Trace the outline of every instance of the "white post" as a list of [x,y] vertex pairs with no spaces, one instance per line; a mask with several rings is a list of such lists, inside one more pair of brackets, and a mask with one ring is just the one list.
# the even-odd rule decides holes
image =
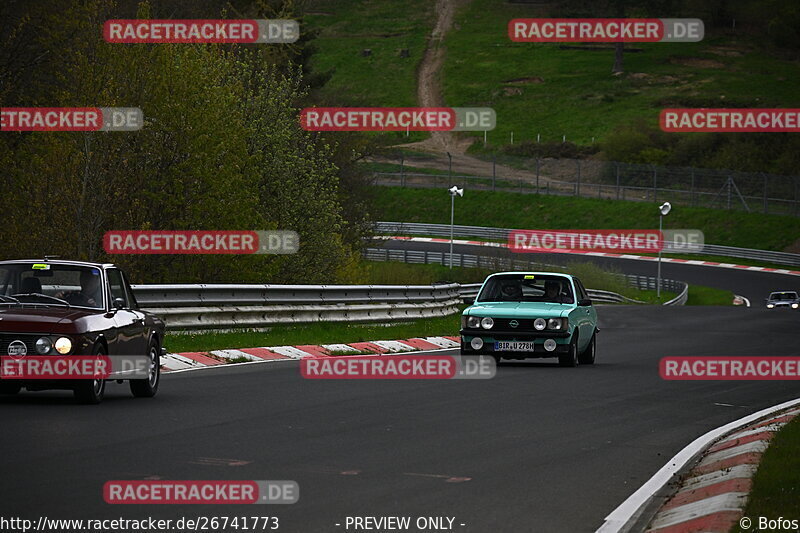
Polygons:
[[454,228],[454,204],[455,194],[451,194],[451,227],[450,250],[450,255],[449,268],[452,269],[453,267],[453,250]]
[[659,214],[659,232],[660,244],[658,254],[657,282],[657,298],[660,299],[661,279],[661,259],[663,244],[663,234],[662,230],[663,224],[663,215]]
[[511,144],[515,143],[514,142],[514,133],[512,130],[511,135]]
[[489,130],[484,130],[484,146],[486,146],[487,142],[487,131]]

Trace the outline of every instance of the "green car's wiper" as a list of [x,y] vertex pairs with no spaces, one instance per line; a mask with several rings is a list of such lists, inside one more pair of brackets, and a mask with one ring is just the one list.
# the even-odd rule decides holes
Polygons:
[[[11,296],[18,297],[31,297],[44,298],[57,301],[68,307],[72,307],[68,301],[56,297],[34,292],[35,293],[18,293]],[[17,300],[18,304],[20,302]]]

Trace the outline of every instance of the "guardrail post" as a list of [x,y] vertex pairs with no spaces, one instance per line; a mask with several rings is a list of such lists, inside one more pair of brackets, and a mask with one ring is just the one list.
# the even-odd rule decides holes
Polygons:
[[581,167],[580,160],[576,160],[577,168],[577,178],[575,191],[575,196],[580,196],[581,171]]
[[540,168],[540,160],[538,156],[537,155],[536,162],[536,194],[539,194],[539,188]]
[[619,163],[615,161],[616,173],[616,199],[619,200],[620,198],[620,172]]
[[762,173],[764,185],[763,190],[763,208],[764,214],[768,214],[768,178],[766,174]]
[[691,171],[691,175],[690,198],[690,204],[693,208],[696,204],[695,185],[695,173],[693,168]]
[[400,164],[401,184],[401,188],[405,187],[405,183],[404,164],[404,154],[401,153],[400,158]]

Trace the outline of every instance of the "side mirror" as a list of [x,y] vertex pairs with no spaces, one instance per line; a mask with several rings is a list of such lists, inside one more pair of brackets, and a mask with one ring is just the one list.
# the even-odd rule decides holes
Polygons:
[[114,298],[113,303],[114,308],[117,309],[122,309],[125,307],[125,303],[124,299],[117,297],[118,298]]
[[475,298],[476,297],[468,296],[463,296],[462,299],[463,303],[467,305],[471,305],[474,304]]
[[591,306],[592,304],[592,302],[590,298],[583,298],[578,301],[578,306]]

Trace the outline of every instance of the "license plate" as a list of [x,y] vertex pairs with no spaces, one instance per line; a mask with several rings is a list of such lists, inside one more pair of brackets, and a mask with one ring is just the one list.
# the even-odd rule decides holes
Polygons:
[[505,351],[528,352],[533,352],[535,343],[531,341],[499,341],[495,343],[495,351]]

